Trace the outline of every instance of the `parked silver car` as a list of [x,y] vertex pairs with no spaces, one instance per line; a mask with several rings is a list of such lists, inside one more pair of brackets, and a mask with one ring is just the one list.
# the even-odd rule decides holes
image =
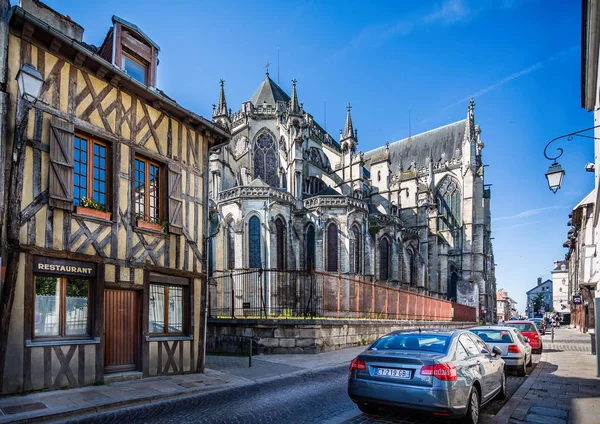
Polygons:
[[480,407],[498,395],[501,399],[506,396],[506,380],[504,362],[500,356],[500,348],[491,348],[476,335],[466,330],[426,330],[420,331],[396,331],[383,336],[350,363],[348,382],[348,394],[362,412],[373,413],[381,406],[391,406],[426,411],[440,417],[461,417],[465,423],[475,424],[478,420]]
[[508,368],[516,370],[518,376],[526,376],[526,366],[531,365],[532,359],[532,349],[527,338],[523,336],[521,332],[514,327],[496,326],[479,326],[469,330],[477,335],[490,346],[498,346],[502,351],[501,356]]

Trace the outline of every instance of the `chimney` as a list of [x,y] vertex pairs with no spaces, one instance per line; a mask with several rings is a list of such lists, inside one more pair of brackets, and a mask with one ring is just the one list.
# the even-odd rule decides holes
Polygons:
[[538,277],[537,282],[538,287],[540,284],[541,286],[542,280],[542,278],[540,277]]

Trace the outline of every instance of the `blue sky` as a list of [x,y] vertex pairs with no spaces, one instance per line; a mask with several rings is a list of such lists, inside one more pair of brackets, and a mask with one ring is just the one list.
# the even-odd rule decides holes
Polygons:
[[482,129],[487,184],[492,184],[492,212],[498,288],[505,288],[519,303],[519,310],[525,307],[525,292],[535,285],[537,277],[550,278],[554,259],[564,259],[568,214],[571,208],[593,188],[593,174],[584,172],[584,164],[593,161],[593,144],[586,138],[560,144],[567,149],[560,161],[566,172],[563,188],[555,195],[548,190],[544,175],[550,163],[543,156],[543,148],[551,138],[593,125],[593,116],[580,108],[580,60],[581,6],[579,1],[525,0],[466,1],[457,0],[381,2],[329,1],[300,2],[274,1],[152,1],[110,0],[100,2],[47,0],[48,4],[85,27],[84,41],[100,46],[115,14],[138,25],[161,47],[157,86],[186,107],[209,118],[218,98],[219,78],[225,79],[228,104],[235,111],[249,98],[263,79],[265,61],[271,61],[271,77],[277,81],[278,48],[280,85],[290,93],[292,78],[298,79],[298,94],[306,109],[324,126],[324,102],[327,106],[327,130],[336,137],[344,123],[346,102],[351,101],[354,125],[359,131],[359,149],[364,151],[408,136],[408,114],[411,110],[411,129],[413,134],[465,118],[469,96],[475,96],[475,119]]

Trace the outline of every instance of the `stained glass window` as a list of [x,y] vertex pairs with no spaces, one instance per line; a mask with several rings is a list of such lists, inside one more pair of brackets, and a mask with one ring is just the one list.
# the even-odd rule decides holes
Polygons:
[[260,226],[260,222],[257,216],[252,216],[249,221],[249,268],[261,268],[261,247]]
[[417,276],[416,261],[415,255],[412,249],[408,249],[407,254],[408,252],[409,266],[409,281],[411,285],[415,285]]
[[315,230],[313,226],[309,225],[306,230],[306,264],[307,270],[311,270],[315,268]]
[[361,271],[361,245],[360,230],[358,226],[354,225],[351,230],[352,231],[353,239],[350,240],[350,262],[352,269],[350,271],[358,275]]
[[461,208],[461,195],[457,183],[452,179],[447,177],[441,182],[437,192],[438,214],[438,226],[440,230],[452,230],[457,228],[460,226],[461,218],[460,214]]
[[235,240],[234,223],[233,219],[230,219],[227,224],[227,252],[228,268],[231,269],[235,268]]
[[278,186],[276,145],[273,137],[265,133],[261,133],[257,139],[254,148],[254,176],[261,179],[268,184],[274,187]]
[[330,224],[327,229],[327,271],[332,272],[338,272],[338,228],[336,224]]
[[276,254],[277,262],[277,267],[280,271],[286,269],[285,259],[286,257],[286,232],[285,225],[282,219],[278,218],[275,223],[276,227],[276,242],[277,256]]
[[380,280],[389,280],[389,265],[390,259],[389,250],[390,244],[387,238],[383,237],[380,241],[380,271],[379,276]]

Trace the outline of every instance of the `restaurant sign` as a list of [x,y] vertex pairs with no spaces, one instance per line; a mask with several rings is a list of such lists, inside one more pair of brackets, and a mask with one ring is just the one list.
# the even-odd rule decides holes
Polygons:
[[64,260],[46,257],[34,256],[33,259],[33,269],[34,273],[40,273],[67,276],[73,276],[96,277],[96,264],[69,260]]

